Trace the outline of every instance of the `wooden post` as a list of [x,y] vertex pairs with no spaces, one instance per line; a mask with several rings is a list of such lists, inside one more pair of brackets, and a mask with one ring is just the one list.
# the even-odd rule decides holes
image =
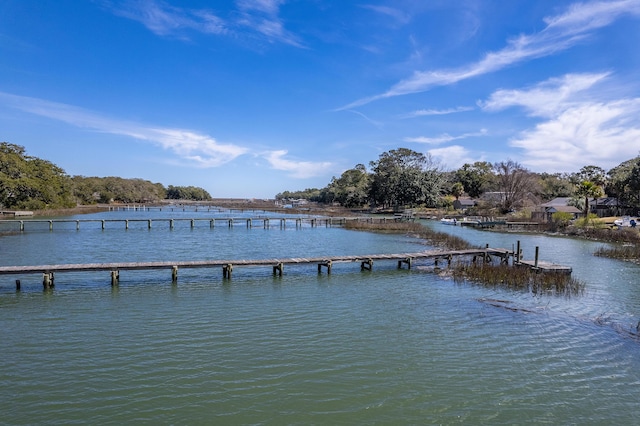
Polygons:
[[178,277],[178,266],[173,266],[172,269],[172,283],[177,283]]
[[125,230],[128,230],[129,228],[129,220],[125,220]]
[[536,246],[535,248],[535,252],[534,267],[537,271],[538,268],[539,252],[539,246]]
[[210,228],[214,228],[215,226],[215,219],[210,219]]
[[517,242],[515,257],[515,259],[514,259],[516,264],[520,262],[520,254],[521,250],[520,241],[519,239]]
[[51,272],[44,272],[43,275],[43,286],[45,289],[49,289],[54,287],[54,274]]
[[232,264],[225,264],[227,265],[223,265],[223,278],[227,279],[231,279],[232,272],[233,268]]
[[273,266],[273,275],[275,276],[276,274],[281,277],[282,277],[283,273],[284,264],[281,262],[276,265]]
[[105,228],[105,220],[101,220],[101,225],[103,231]]
[[20,223],[20,231],[23,232],[24,230],[24,221],[21,220]]
[[409,257],[407,258],[402,260],[398,260],[398,269],[401,269],[403,264],[407,264],[408,269],[411,269],[412,260],[413,259]]
[[327,268],[327,274],[331,274],[332,265],[332,261],[331,260],[327,260],[320,263],[318,265],[318,273],[320,274],[323,266]]
[[49,230],[52,231],[53,229],[53,220],[49,220]]
[[151,229],[152,227],[152,221],[150,218],[148,221],[148,229]]
[[361,270],[367,270],[371,271],[373,266],[373,259],[370,259],[370,258],[361,262]]
[[265,218],[263,222],[263,225],[264,229],[268,229],[269,227],[269,219],[267,218]]
[[169,223],[170,225],[170,229],[174,229],[174,219],[170,219]]
[[80,221],[78,220],[76,220],[76,230],[79,230],[80,228]]
[[21,283],[19,279],[18,278],[15,282],[16,286],[16,291],[18,291],[18,293],[21,289]]
[[230,229],[233,225],[233,220],[232,218],[228,220],[228,225]]
[[191,228],[192,230],[195,226],[195,220],[193,219],[191,219]]
[[117,270],[112,270],[110,274],[111,276],[111,286],[117,286],[119,283],[119,271]]

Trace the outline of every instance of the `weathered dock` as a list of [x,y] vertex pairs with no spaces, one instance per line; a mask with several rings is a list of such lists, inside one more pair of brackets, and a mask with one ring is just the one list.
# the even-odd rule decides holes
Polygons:
[[[246,259],[234,260],[167,261],[76,264],[9,266],[0,266],[0,275],[17,275],[42,274],[44,288],[50,288],[54,286],[55,273],[105,271],[110,273],[112,285],[118,285],[121,271],[146,270],[153,270],[164,269],[171,270],[173,282],[177,282],[179,269],[198,268],[221,268],[223,279],[230,279],[234,268],[241,267],[271,267],[274,275],[282,276],[285,265],[317,265],[318,274],[325,268],[330,275],[333,263],[359,263],[361,270],[372,270],[374,262],[381,261],[396,261],[399,269],[406,265],[409,270],[415,261],[428,259],[433,260],[436,267],[442,262],[446,262],[449,266],[454,258],[463,257],[470,257],[475,261],[479,259],[484,262],[489,262],[497,258],[503,263],[508,263],[509,257],[514,254],[506,249],[486,247],[482,249],[473,249],[446,251],[429,251],[410,253],[329,256],[306,258],[283,258],[247,260]],[[20,281],[16,280],[16,288],[20,289]]]
[[[75,264],[8,266],[0,266],[0,275],[19,275],[42,274],[44,288],[53,288],[56,273],[106,271],[110,273],[111,285],[118,285],[120,278],[120,271],[171,269],[172,282],[177,282],[179,269],[210,268],[222,268],[222,279],[230,279],[235,267],[271,267],[274,275],[282,276],[286,265],[317,265],[317,270],[320,274],[324,267],[329,275],[335,263],[360,263],[360,269],[372,271],[374,262],[383,261],[396,261],[399,269],[405,266],[410,269],[413,263],[420,260],[432,260],[436,269],[442,261],[450,266],[453,259],[464,257],[471,258],[473,262],[479,261],[489,263],[496,259],[502,264],[508,264],[511,257],[514,267],[526,267],[539,272],[551,272],[571,274],[571,267],[538,261],[538,247],[536,247],[536,258],[532,261],[522,260],[518,242],[518,251],[511,251],[500,248],[484,248],[444,251],[440,250],[409,253],[328,256],[305,258],[288,258],[220,260],[179,261],[128,262]],[[20,280],[16,280],[16,289],[20,291]]]
[[0,230],[18,230],[23,233],[28,229],[35,229],[35,225],[46,225],[51,232],[61,225],[70,223],[75,224],[75,230],[81,230],[81,224],[99,223],[102,230],[107,229],[109,224],[119,224],[121,228],[128,229],[131,223],[144,223],[148,229],[152,229],[153,225],[160,223],[172,230],[178,222],[188,222],[191,228],[195,228],[198,222],[208,224],[210,229],[220,225],[231,227],[246,224],[246,228],[261,227],[266,229],[275,225],[285,229],[287,225],[301,227],[305,224],[315,227],[323,225],[327,227],[344,225],[348,222],[384,223],[401,221],[403,218],[381,216],[377,217],[366,216],[338,217],[288,217],[265,217],[243,217],[166,218],[138,219],[43,219],[21,220],[0,220]]

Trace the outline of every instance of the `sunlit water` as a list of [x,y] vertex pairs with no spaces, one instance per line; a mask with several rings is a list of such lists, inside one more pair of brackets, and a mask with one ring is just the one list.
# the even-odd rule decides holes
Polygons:
[[[236,268],[232,280],[223,280],[220,269],[180,270],[178,284],[172,284],[170,271],[122,271],[120,286],[111,288],[108,273],[57,274],[53,291],[42,291],[42,276],[21,276],[22,292],[15,292],[14,276],[0,277],[0,424],[116,424],[127,423],[186,424],[637,424],[640,409],[640,342],[633,336],[640,316],[639,266],[592,256],[599,243],[562,238],[489,232],[425,223],[480,245],[510,248],[520,240],[528,259],[539,245],[542,259],[573,266],[574,276],[586,282],[585,295],[571,298],[535,295],[452,282],[433,273],[428,262],[400,271],[394,263],[377,262],[372,271],[361,272],[358,264],[335,264],[331,275],[319,274],[315,265],[286,266],[284,277],[273,277],[271,268]],[[116,222],[101,230],[100,223],[58,226],[51,233],[47,227],[0,235],[0,253],[2,265],[165,260],[188,260],[327,256],[331,255],[413,252],[431,248],[412,237],[350,231],[337,227],[256,227],[248,230],[242,221],[231,228],[202,221],[192,230],[188,222],[177,222],[173,231],[166,225],[131,224],[128,230]],[[213,213],[111,212],[81,218],[206,217]]]

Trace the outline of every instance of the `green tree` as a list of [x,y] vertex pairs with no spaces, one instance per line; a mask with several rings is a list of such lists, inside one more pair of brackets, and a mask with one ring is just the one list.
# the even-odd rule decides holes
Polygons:
[[200,201],[211,200],[211,195],[207,191],[202,188],[193,186],[175,186],[169,185],[166,192],[166,198],[168,199],[183,200]]
[[538,195],[541,199],[547,201],[559,197],[570,197],[573,193],[574,188],[573,187],[570,176],[565,173],[556,173],[552,174],[546,173],[542,173],[538,175]]
[[592,165],[581,167],[579,172],[573,175],[572,179],[575,186],[575,197],[581,197],[584,201],[584,213],[586,218],[589,213],[590,204],[589,199],[592,198],[596,199],[601,198],[604,194],[603,187],[606,182],[606,173],[602,168]]
[[588,180],[585,180],[576,184],[575,195],[584,199],[584,214],[586,218],[589,213],[589,209],[590,205],[589,200],[591,198],[599,198],[603,196],[603,192],[602,187],[593,182]]
[[370,197],[376,205],[397,207],[424,204],[434,207],[438,201],[443,180],[442,175],[430,155],[425,155],[406,148],[400,148],[382,153],[377,161],[371,161],[372,175]]
[[71,182],[63,169],[48,161],[35,157],[27,156],[24,147],[2,141],[0,145],[0,205],[6,208],[38,209],[68,207],[74,205],[71,195]]
[[491,163],[485,162],[476,162],[472,164],[467,163],[455,172],[455,180],[462,184],[466,192],[470,197],[474,198],[478,197],[488,190],[491,185],[495,180],[495,176],[493,172],[493,167]]
[[461,182],[457,182],[453,184],[453,185],[450,192],[452,196],[454,196],[457,201],[464,193],[464,187],[462,183]]
[[640,209],[640,155],[638,157],[628,160],[613,168],[607,174],[608,178],[606,184],[606,190],[607,194],[617,198],[620,205],[627,208],[634,209]]
[[349,208],[363,206],[369,202],[370,182],[370,176],[367,172],[364,164],[358,164],[352,169],[347,170],[337,179],[334,177],[328,187],[326,193],[332,202],[338,202],[343,206]]

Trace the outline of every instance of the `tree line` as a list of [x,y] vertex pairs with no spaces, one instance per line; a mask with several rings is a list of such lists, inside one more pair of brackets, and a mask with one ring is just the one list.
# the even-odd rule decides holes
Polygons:
[[167,189],[162,184],[140,179],[128,179],[117,177],[96,177],[68,176],[62,168],[46,160],[27,155],[24,147],[3,141],[0,145],[0,209],[15,209],[38,210],[54,208],[63,208],[100,203],[148,203],[168,199],[192,200],[199,201],[212,199],[210,194],[202,188],[191,186],[175,186],[169,185]]
[[369,169],[361,163],[333,178],[328,185],[320,189],[312,188],[301,191],[285,191],[276,195],[276,199],[301,198],[324,203],[336,203],[348,208],[408,208],[420,206],[438,208],[451,207],[456,199],[465,196],[480,200],[479,205],[496,210],[503,214],[518,209],[531,207],[558,197],[570,198],[570,203],[588,214],[591,200],[601,198],[605,195],[616,198],[619,211],[637,211],[640,207],[640,156],[626,161],[608,171],[593,165],[588,165],[573,173],[536,173],[511,160],[493,163],[482,161],[465,164],[457,170],[446,171],[428,154],[424,154],[405,148],[398,148],[381,154],[377,160],[369,162]]

